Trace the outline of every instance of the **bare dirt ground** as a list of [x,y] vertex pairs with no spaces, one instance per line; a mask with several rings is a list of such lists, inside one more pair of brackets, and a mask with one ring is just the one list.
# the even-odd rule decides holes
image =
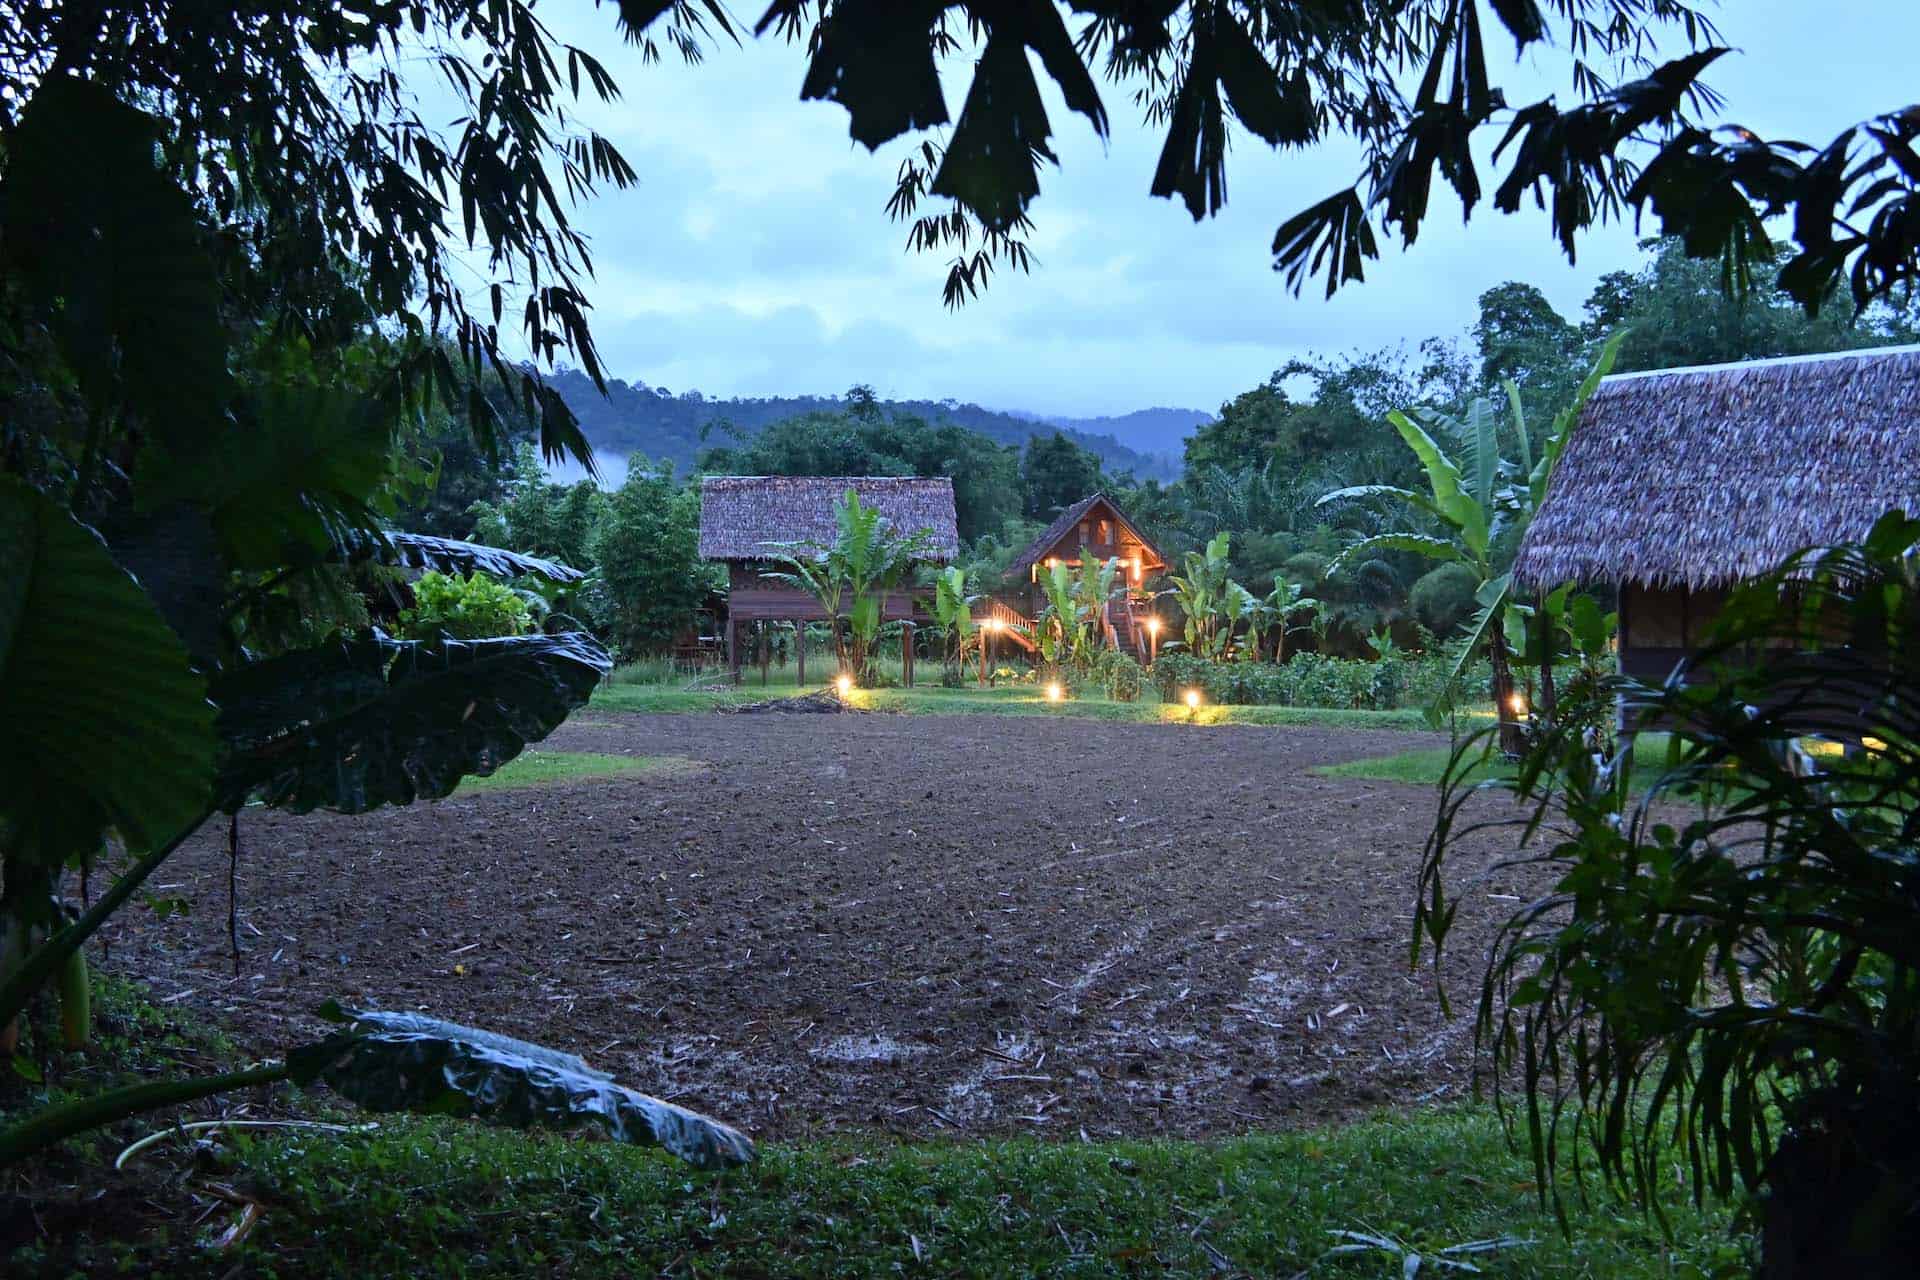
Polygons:
[[222,1018],[250,1048],[273,1054],[321,1029],[309,1012],[324,999],[427,1011],[577,1051],[626,1082],[779,1139],[847,1129],[923,1135],[1211,1135],[1326,1120],[1385,1103],[1460,1096],[1469,1081],[1472,1004],[1488,930],[1512,889],[1459,867],[1466,898],[1447,971],[1456,1017],[1442,1019],[1429,967],[1407,968],[1414,879],[1434,800],[1424,787],[1315,777],[1310,766],[1432,745],[1422,734],[1307,729],[1113,724],[1041,717],[707,716],[606,718],[565,726],[544,747],[685,757],[699,766],[574,785],[484,792],[367,816],[243,814],[238,899],[243,955],[235,978],[226,940],[226,825],[211,826],[161,870],[154,893],[193,901],[184,917],[130,908],[109,931],[115,965],[153,974],[155,997]]

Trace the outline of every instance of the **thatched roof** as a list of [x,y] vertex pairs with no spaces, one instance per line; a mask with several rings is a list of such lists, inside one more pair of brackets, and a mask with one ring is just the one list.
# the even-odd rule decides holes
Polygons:
[[1042,559],[1088,515],[1096,505],[1102,505],[1111,513],[1111,517],[1141,542],[1148,552],[1163,565],[1168,563],[1164,555],[1111,499],[1101,492],[1097,492],[1068,507],[1012,561],[1006,572],[1011,577],[1025,574]]
[[1515,579],[1533,586],[1599,581],[1701,589],[1763,574],[1799,548],[1861,538],[1889,507],[1920,514],[1920,347],[1912,346],[1615,376],[1602,381],[1571,436],[1518,554]]
[[952,480],[945,477],[792,477],[716,476],[702,480],[699,549],[702,559],[762,561],[801,550],[780,544],[804,543],[832,544],[836,533],[836,507],[850,487],[864,504],[878,508],[887,524],[907,534],[926,530],[933,544],[929,560],[945,563],[958,556],[959,546]]

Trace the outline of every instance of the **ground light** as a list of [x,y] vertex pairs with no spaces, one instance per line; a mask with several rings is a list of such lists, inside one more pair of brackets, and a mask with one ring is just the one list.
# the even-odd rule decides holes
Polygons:
[[1201,703],[1201,692],[1196,689],[1189,689],[1183,694],[1183,699],[1190,712],[1196,712]]
[[849,695],[853,688],[853,683],[850,677],[844,674],[837,677],[835,684],[838,694],[843,698]]
[[1509,707],[1513,715],[1517,718],[1526,716],[1527,710],[1527,701],[1523,695],[1516,693],[1509,698]]
[[1047,700],[1051,702],[1060,702],[1063,698],[1063,687],[1057,682],[1049,682],[1045,688],[1045,695]]

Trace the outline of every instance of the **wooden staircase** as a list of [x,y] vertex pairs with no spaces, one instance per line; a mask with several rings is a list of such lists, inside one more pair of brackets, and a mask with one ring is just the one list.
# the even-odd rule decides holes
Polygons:
[[989,598],[987,602],[987,619],[998,623],[997,635],[1007,636],[1030,654],[1037,650],[1036,627],[1034,621],[997,599]]
[[1123,593],[1109,602],[1103,613],[1104,630],[1108,644],[1119,651],[1133,654],[1143,663],[1149,658],[1149,646],[1145,628],[1135,612],[1131,597]]
[[[1131,597],[1119,594],[1103,608],[1100,623],[1101,636],[1108,646],[1134,655],[1144,663],[1149,656],[1150,649],[1145,627],[1135,611]],[[1036,622],[1000,600],[990,597],[986,602],[985,620],[997,623],[996,636],[1006,636],[1030,655],[1038,651]]]

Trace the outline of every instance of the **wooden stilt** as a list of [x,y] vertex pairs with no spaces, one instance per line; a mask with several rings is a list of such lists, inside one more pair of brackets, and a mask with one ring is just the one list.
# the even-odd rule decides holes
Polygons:
[[805,659],[806,647],[805,643],[806,625],[805,620],[794,621],[795,653],[797,672],[796,680],[797,688],[804,689],[806,684]]
[[773,642],[772,621],[767,621],[760,624],[760,662],[763,688],[769,684]]
[[730,681],[735,684],[740,683],[740,659],[738,645],[738,621],[730,617],[727,623],[727,660]]
[[904,623],[902,632],[903,644],[902,664],[903,672],[903,684],[907,687],[912,687],[914,682],[914,624],[909,620]]

